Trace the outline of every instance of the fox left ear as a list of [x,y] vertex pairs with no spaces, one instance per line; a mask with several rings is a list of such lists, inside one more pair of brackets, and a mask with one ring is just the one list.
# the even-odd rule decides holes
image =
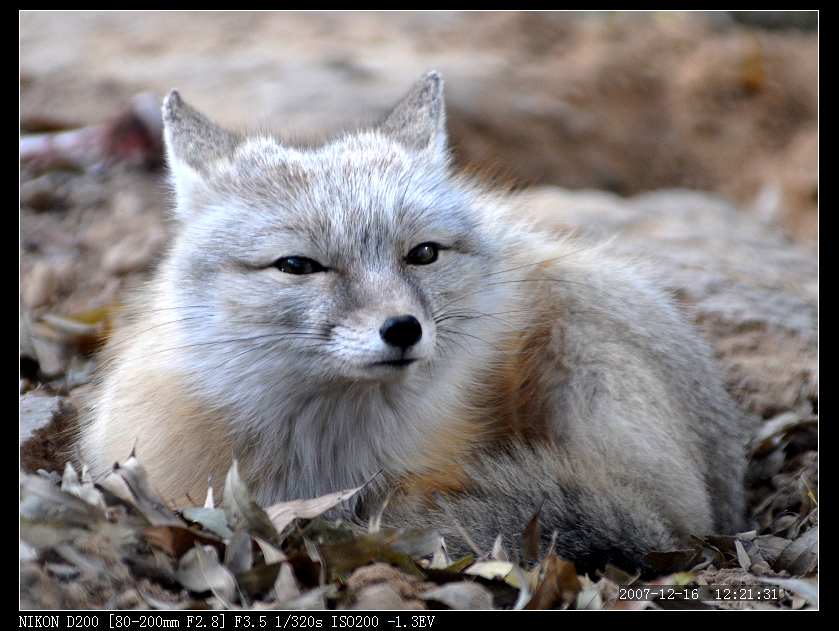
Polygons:
[[164,137],[168,162],[178,199],[178,209],[180,214],[185,214],[191,203],[194,192],[201,187],[212,169],[213,164],[219,160],[232,156],[237,145],[241,142],[241,138],[236,134],[223,129],[211,121],[184,101],[176,90],[172,90],[164,100],[162,110],[164,126]]
[[447,136],[445,126],[444,82],[440,74],[432,70],[414,84],[409,91],[397,104],[379,127],[382,132],[409,148],[421,151],[429,151],[436,159],[445,160],[447,155]]

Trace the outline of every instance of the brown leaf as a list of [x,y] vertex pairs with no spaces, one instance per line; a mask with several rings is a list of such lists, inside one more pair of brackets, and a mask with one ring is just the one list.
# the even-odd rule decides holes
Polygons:
[[356,568],[378,561],[390,564],[399,568],[406,573],[418,577],[424,577],[423,573],[410,557],[385,544],[373,536],[367,535],[361,535],[354,540],[332,544],[324,544],[319,547],[319,551],[329,573],[330,580],[346,580]]
[[143,536],[150,544],[162,550],[177,560],[198,543],[213,546],[220,554],[224,549],[224,544],[219,540],[183,526],[168,525],[146,527],[143,531]]
[[529,610],[538,609],[550,609],[575,602],[577,595],[582,589],[574,564],[564,560],[552,553],[542,562],[542,578],[531,599],[524,608]]
[[522,553],[524,561],[534,561],[538,560],[540,552],[541,529],[540,522],[540,514],[544,503],[544,499],[529,521],[522,535]]
[[645,555],[645,561],[654,573],[659,575],[668,574],[691,568],[698,561],[701,555],[701,551],[695,548],[689,549],[666,551],[656,551],[650,552]]
[[230,527],[234,529],[243,529],[278,547],[281,543],[279,535],[265,511],[253,500],[247,487],[240,477],[238,469],[238,464],[235,459],[226,477],[223,495],[223,507]]
[[448,572],[460,573],[475,562],[475,556],[471,553],[453,562],[444,570]]
[[252,598],[257,598],[272,591],[282,566],[282,561],[277,563],[265,564],[257,566],[236,574],[236,579],[243,592]]
[[640,572],[635,574],[631,574],[611,564],[607,564],[603,570],[598,572],[599,576],[617,585],[626,585],[634,583],[640,576]]

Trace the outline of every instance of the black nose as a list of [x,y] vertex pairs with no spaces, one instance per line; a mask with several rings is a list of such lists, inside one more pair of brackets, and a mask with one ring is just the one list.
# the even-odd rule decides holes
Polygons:
[[419,322],[414,316],[408,315],[402,315],[388,318],[380,329],[380,334],[383,340],[389,344],[400,348],[404,350],[418,342],[422,335],[422,328]]

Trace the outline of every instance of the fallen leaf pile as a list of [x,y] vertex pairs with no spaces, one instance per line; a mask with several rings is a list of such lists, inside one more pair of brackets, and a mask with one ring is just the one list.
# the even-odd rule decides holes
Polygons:
[[[234,462],[226,477],[222,504],[217,507],[211,489],[203,506],[172,509],[157,497],[137,456],[133,454],[101,480],[93,481],[86,468],[79,472],[68,462],[62,475],[41,470],[36,474],[21,473],[21,607],[30,608],[273,609],[583,609],[672,608],[673,601],[631,602],[616,599],[619,585],[737,585],[776,584],[787,590],[782,600],[756,607],[817,607],[817,529],[815,508],[793,521],[780,514],[772,523],[784,527],[773,534],[746,533],[698,538],[691,549],[658,552],[649,557],[662,576],[651,584],[610,565],[595,577],[578,575],[573,563],[556,555],[553,544],[543,558],[523,564],[509,560],[530,555],[527,532],[539,534],[538,515],[524,527],[521,550],[508,550],[500,536],[486,554],[450,559],[443,539],[433,530],[383,529],[376,518],[366,526],[323,518],[326,512],[354,496],[362,487],[307,500],[296,500],[263,507],[255,503]],[[693,607],[724,607],[724,602],[693,603]]]

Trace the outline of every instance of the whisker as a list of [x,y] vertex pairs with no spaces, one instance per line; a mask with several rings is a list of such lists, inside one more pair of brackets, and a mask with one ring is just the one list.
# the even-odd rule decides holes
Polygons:
[[[330,341],[328,337],[310,334],[302,334],[286,333],[284,334],[274,333],[248,337],[230,338],[215,340],[208,340],[201,342],[159,349],[150,354],[142,356],[136,359],[144,359],[152,357],[157,354],[184,350],[194,348],[212,347],[221,344],[234,344],[251,341],[255,342],[269,340],[273,340],[277,342],[292,339],[304,339],[324,341]],[[252,348],[261,348],[259,345]]]
[[587,245],[555,257],[553,257],[534,262],[528,263],[482,275],[483,278],[487,278],[493,276],[523,269],[529,267],[533,267],[549,263],[558,261],[578,253],[587,250]]
[[498,351],[502,350],[492,343],[484,339],[479,336],[473,334],[446,328],[442,328],[437,331],[443,331],[449,334],[454,335],[459,335],[477,340],[482,342],[493,348]]

